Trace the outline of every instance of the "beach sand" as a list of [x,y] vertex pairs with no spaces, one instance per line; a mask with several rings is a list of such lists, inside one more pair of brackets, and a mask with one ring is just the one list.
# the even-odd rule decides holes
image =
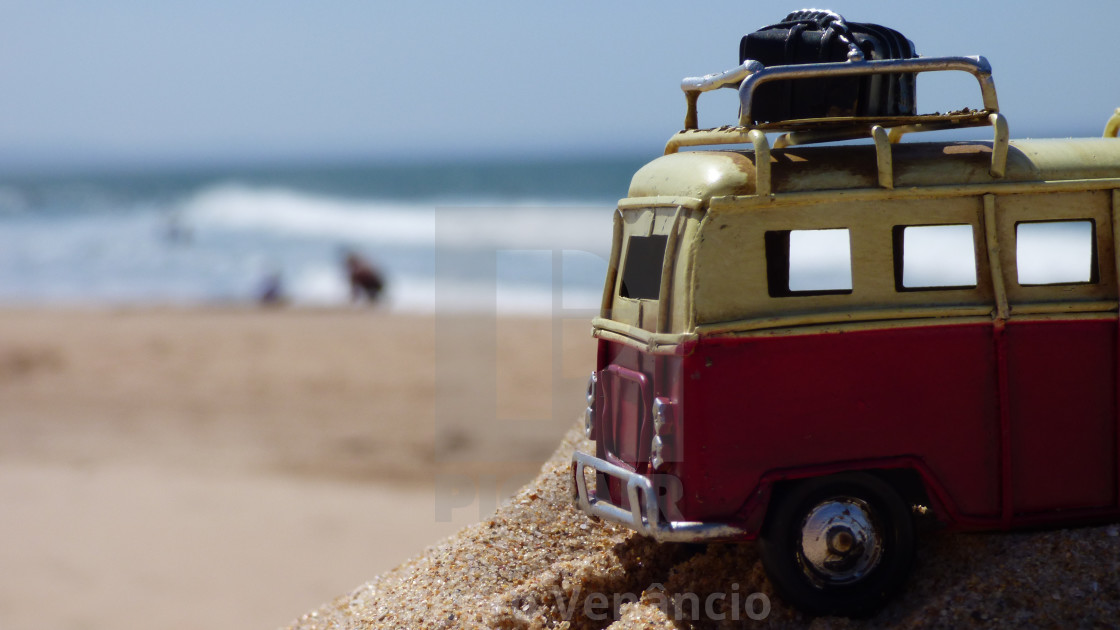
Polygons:
[[424,548],[493,513],[501,501],[534,476],[582,408],[586,376],[593,366],[594,346],[586,319],[403,316],[370,309],[260,309],[257,308],[7,309],[0,312],[0,604],[0,628],[223,628],[276,627],[422,552]]

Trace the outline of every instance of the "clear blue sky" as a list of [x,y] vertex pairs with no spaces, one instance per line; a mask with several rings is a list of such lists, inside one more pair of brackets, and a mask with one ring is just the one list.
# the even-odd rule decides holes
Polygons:
[[[531,156],[656,153],[684,118],[679,79],[735,66],[742,34],[777,20],[806,2],[673,2],[624,0],[546,2],[411,2],[276,0],[194,0],[190,2],[0,0],[0,164],[189,162],[360,157],[423,159],[444,155]],[[922,55],[985,54],[993,64],[1002,110],[1010,117],[1012,135],[1097,135],[1120,98],[1115,66],[1120,5],[1114,0],[1085,2],[935,3],[837,0],[817,5],[842,12],[850,21],[879,22],[908,34]],[[973,84],[963,81],[918,85],[922,112],[979,104]],[[701,103],[702,126],[733,122],[735,102],[731,92]]]

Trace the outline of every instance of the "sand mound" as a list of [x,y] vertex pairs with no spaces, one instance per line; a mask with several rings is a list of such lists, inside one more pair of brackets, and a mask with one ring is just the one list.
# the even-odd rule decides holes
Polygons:
[[297,620],[292,628],[600,628],[837,627],[844,628],[993,626],[1086,628],[1115,627],[1120,619],[1120,532],[1117,525],[1019,534],[928,535],[921,543],[913,576],[905,593],[871,620],[813,619],[787,607],[774,595],[752,545],[696,545],[656,544],[623,528],[592,520],[570,506],[567,464],[573,448],[589,448],[574,428],[536,478],[487,520],[467,528],[410,561]]

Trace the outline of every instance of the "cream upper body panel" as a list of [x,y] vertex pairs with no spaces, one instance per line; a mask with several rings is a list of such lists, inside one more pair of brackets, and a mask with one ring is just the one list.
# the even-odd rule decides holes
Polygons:
[[[1117,298],[1112,211],[1120,184],[1120,141],[1114,138],[1023,140],[1010,142],[1003,178],[991,175],[992,142],[904,143],[891,146],[894,189],[883,189],[877,168],[875,145],[798,146],[770,151],[770,195],[756,195],[754,151],[703,150],[667,154],[642,167],[633,178],[627,199],[620,203],[620,223],[615,246],[625,262],[629,236],[672,235],[664,269],[668,276],[659,301],[620,299],[617,284],[609,279],[602,319],[645,329],[648,333],[709,334],[844,322],[939,318],[948,316],[989,317],[1000,311],[997,305],[1011,298],[1011,314],[1054,310],[1115,310]],[[775,296],[768,288],[767,260],[763,241],[768,231],[849,229],[854,287],[848,294]],[[1081,218],[1094,222],[1094,259],[1100,268],[1093,286],[1036,288],[1015,283],[1014,239],[1016,222]],[[898,290],[891,232],[902,225],[970,225],[975,240],[976,286],[948,290],[909,292]]]

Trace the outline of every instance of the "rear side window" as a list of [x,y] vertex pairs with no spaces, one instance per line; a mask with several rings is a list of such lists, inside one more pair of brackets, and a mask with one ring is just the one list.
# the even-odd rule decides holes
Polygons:
[[1087,220],[1061,221],[1021,222],[1016,224],[1016,264],[1019,284],[1023,286],[1057,284],[1095,283],[1099,281],[1094,221]]
[[974,288],[977,283],[977,269],[973,230],[970,224],[952,225],[912,226],[895,226],[893,230],[895,277],[896,291]]
[[765,240],[768,287],[770,297],[779,297],[852,293],[852,273],[849,229],[843,228],[837,229],[772,231],[765,232]]
[[663,235],[631,236],[628,240],[626,259],[623,266],[622,279],[619,295],[624,298],[658,300],[660,291],[661,276],[668,236]]

